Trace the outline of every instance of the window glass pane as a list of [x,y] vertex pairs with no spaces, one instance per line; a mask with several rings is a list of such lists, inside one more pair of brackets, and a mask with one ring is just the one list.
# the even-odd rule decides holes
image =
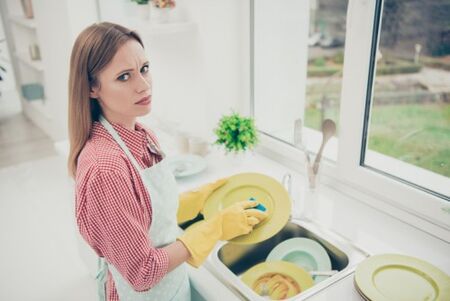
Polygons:
[[364,164],[432,191],[448,197],[450,185],[450,17],[450,1],[444,0],[421,1],[417,0],[385,0],[382,12],[380,38],[376,61],[376,75],[374,80],[367,148],[365,155]]
[[[314,152],[318,150],[322,137],[320,131],[323,120],[329,118],[338,123],[340,94],[341,92],[346,16],[348,0],[311,0],[307,1],[289,0],[276,1],[268,0],[254,0],[253,72],[254,116],[259,130],[287,143],[294,143],[294,127],[299,118],[304,127],[302,131],[303,141],[307,148]],[[325,151],[325,156],[336,159],[337,155],[337,139],[332,137]]]

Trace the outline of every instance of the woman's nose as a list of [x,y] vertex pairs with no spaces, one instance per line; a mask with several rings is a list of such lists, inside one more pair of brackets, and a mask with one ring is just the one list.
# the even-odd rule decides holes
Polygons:
[[140,93],[151,90],[152,86],[151,77],[149,76],[144,75],[140,74],[138,80],[136,88],[136,90],[139,94]]

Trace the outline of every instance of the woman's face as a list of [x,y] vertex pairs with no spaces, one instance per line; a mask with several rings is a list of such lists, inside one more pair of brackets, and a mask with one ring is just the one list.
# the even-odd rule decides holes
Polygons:
[[143,47],[135,40],[129,40],[119,48],[112,60],[97,76],[97,85],[91,88],[90,97],[95,98],[99,101],[103,114],[111,122],[134,128],[135,118],[149,113],[151,109],[152,93],[152,83],[148,64]]

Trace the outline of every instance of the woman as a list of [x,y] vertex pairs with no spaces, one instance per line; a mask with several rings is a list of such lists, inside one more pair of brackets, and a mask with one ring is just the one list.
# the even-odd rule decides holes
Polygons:
[[154,134],[136,121],[136,117],[148,114],[151,110],[152,96],[152,84],[149,68],[142,42],[138,34],[117,24],[104,22],[90,26],[80,33],[73,46],[70,64],[69,93],[69,136],[70,140],[69,171],[76,181],[76,218],[81,235],[99,257],[99,299],[107,300],[190,300],[190,289],[184,261],[196,267],[204,261],[218,240],[226,240],[248,233],[267,215],[253,208],[258,203],[248,201],[238,202],[222,211],[214,217],[183,233],[176,224],[197,217],[205,201],[212,192],[225,183],[226,179],[202,186],[198,190],[185,193],[178,197],[174,177],[167,168],[163,153]]

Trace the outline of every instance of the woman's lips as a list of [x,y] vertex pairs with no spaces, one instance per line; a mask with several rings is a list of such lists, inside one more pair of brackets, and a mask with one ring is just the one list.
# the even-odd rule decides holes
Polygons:
[[143,98],[134,104],[142,105],[146,105],[149,104],[151,100],[150,97],[151,96],[147,96]]

